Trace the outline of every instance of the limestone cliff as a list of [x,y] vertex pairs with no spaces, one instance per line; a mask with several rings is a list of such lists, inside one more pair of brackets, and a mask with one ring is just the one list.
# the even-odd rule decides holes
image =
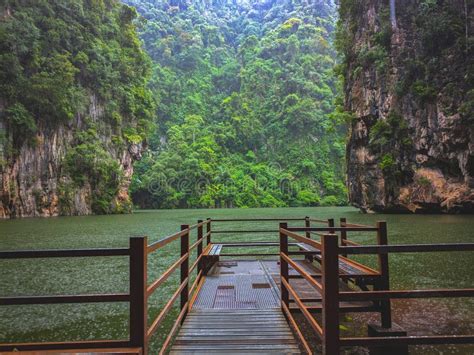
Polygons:
[[340,20],[336,43],[344,57],[340,72],[344,74],[345,109],[352,114],[347,154],[348,187],[351,203],[365,211],[409,212],[472,212],[474,208],[474,55],[473,1],[462,0],[448,1],[405,0],[389,1],[346,1],[340,3]]
[[[94,206],[94,199],[98,192],[93,190],[98,187],[88,181],[80,185],[75,184],[70,172],[65,167],[64,163],[68,150],[77,144],[76,133],[87,129],[91,122],[85,122],[83,116],[78,114],[74,119],[67,124],[58,126],[53,129],[39,126],[34,138],[36,142],[33,146],[24,141],[18,148],[18,152],[7,158],[7,153],[4,149],[5,145],[1,146],[2,159],[5,163],[0,167],[0,218],[28,217],[37,216],[46,217],[64,215],[85,215],[95,213],[116,212],[130,212],[131,203],[128,193],[128,188],[133,171],[133,161],[140,158],[142,145],[133,144],[118,146],[114,145],[110,134],[105,132],[98,135],[101,146],[107,147],[107,154],[118,163],[121,174],[109,206],[104,210],[100,210]],[[103,118],[103,114],[95,101],[95,97],[91,97],[91,103],[87,117],[98,123]],[[10,140],[14,140],[11,127],[5,121],[0,119],[0,127]],[[113,170],[106,173],[114,174]]]
[[0,218],[128,212],[131,207],[128,188],[133,170],[133,161],[140,158],[146,128],[152,114],[153,101],[146,85],[149,68],[146,56],[140,46],[133,23],[136,14],[134,10],[116,0],[107,0],[96,2],[73,0],[66,5],[59,1],[41,2],[7,2],[0,11]]

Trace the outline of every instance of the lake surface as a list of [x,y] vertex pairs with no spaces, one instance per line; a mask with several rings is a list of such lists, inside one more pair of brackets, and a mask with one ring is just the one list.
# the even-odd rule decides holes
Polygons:
[[[387,220],[389,233],[389,243],[431,243],[474,242],[474,216],[426,215],[365,215],[350,207],[306,208],[138,211],[130,215],[98,216],[11,220],[0,221],[0,250],[33,249],[63,249],[109,247],[127,247],[129,237],[147,235],[150,243],[178,231],[181,224],[194,224],[198,219],[213,218],[256,218],[261,217],[284,218],[309,216],[320,219],[347,217],[349,222],[371,224],[379,220]],[[41,341],[70,341],[74,340],[127,338],[128,306],[124,304],[90,304],[78,305],[0,306],[0,342]],[[128,260],[124,257],[100,258],[6,260],[0,261],[0,296],[120,292],[128,292]],[[454,253],[399,254],[390,256],[391,289],[419,288],[470,288],[474,282],[473,253],[458,252]],[[463,334],[474,333],[474,301],[470,299],[422,299],[393,301],[394,320],[413,334]],[[172,243],[162,250],[152,254],[149,261],[149,282],[156,278],[177,259],[178,243]],[[149,307],[151,315],[155,317],[174,291],[180,274],[176,274],[152,296]],[[440,347],[419,347],[412,349],[415,354],[474,354],[474,346],[444,346]],[[212,240],[278,240],[277,234],[240,235],[215,235]],[[171,314],[161,331],[154,337],[151,349],[158,349],[173,321]],[[366,244],[375,243],[374,234],[363,233],[350,239]],[[348,326],[356,329],[361,319],[356,316],[345,319]],[[256,228],[277,228],[277,223],[257,223]],[[233,223],[224,228],[245,228],[241,224]],[[374,263],[373,257],[360,257],[364,261]],[[355,333],[363,332],[360,328]]]

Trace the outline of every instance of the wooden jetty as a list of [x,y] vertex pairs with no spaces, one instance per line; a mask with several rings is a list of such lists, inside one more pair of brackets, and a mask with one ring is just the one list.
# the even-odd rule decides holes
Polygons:
[[[474,251],[474,243],[388,245],[387,224],[380,221],[374,226],[349,223],[342,217],[337,227],[333,219],[324,220],[305,218],[213,219],[199,220],[195,225],[182,225],[180,231],[150,244],[145,237],[131,238],[129,248],[65,250],[0,251],[0,259],[102,257],[129,256],[130,285],[128,293],[21,297],[0,297],[0,306],[42,304],[120,302],[129,303],[129,335],[127,339],[99,341],[0,344],[0,354],[92,354],[152,354],[148,344],[161,328],[174,307],[179,304],[179,312],[161,348],[155,353],[188,354],[240,354],[253,353],[292,354],[309,353],[338,354],[343,347],[367,346],[373,354],[406,353],[408,345],[429,344],[474,344],[474,335],[440,335],[412,336],[394,326],[391,317],[391,299],[425,298],[474,297],[474,289],[390,290],[389,273],[389,253]],[[340,337],[339,314],[350,312],[371,312],[380,314],[380,323],[368,326],[367,337]],[[179,243],[179,253],[176,260],[161,276],[154,280],[148,278],[148,256],[172,242]],[[149,314],[148,300],[173,274],[179,272],[180,280],[174,293],[161,296],[169,298],[158,314]],[[361,254],[375,254],[379,265],[374,269],[357,261],[350,256]],[[362,232],[372,234],[374,243],[370,245],[361,245],[353,240]],[[273,234],[275,238],[255,241],[260,233]],[[241,234],[250,236],[251,240],[237,241],[232,237]],[[224,226],[237,223],[239,228],[229,229]],[[268,223],[272,228],[255,228]]]

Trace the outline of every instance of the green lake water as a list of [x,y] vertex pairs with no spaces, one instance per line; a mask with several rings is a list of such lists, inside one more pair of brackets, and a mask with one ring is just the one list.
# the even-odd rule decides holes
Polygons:
[[[389,233],[389,243],[433,243],[474,242],[474,216],[426,215],[365,215],[350,207],[331,208],[305,208],[139,211],[129,215],[98,216],[11,220],[0,221],[0,250],[117,247],[127,247],[130,236],[148,236],[150,243],[178,230],[181,224],[194,224],[197,219],[214,218],[300,217],[309,216],[320,219],[346,217],[349,222],[373,224],[378,220],[387,220]],[[124,338],[128,337],[128,304],[90,304],[76,305],[0,306],[0,342],[47,341],[63,341]],[[0,264],[0,296],[67,294],[86,293],[128,292],[128,259],[123,257],[97,258],[2,260]],[[473,254],[465,252],[449,253],[398,254],[390,256],[391,289],[418,288],[470,288],[474,284]],[[474,303],[472,299],[430,299],[393,301],[394,320],[413,334],[474,334]],[[155,279],[176,260],[179,244],[175,242],[149,256],[149,282]],[[150,298],[149,313],[155,317],[174,291],[180,275],[176,274]],[[444,346],[440,347],[418,347],[411,350],[418,354],[474,354],[474,346]],[[277,234],[235,235],[216,235],[212,240],[277,240]],[[151,348],[154,353],[165,337],[173,321],[171,314],[152,342]],[[350,238],[364,244],[375,243],[374,234],[362,233]],[[255,228],[277,228],[277,223],[255,223]],[[354,316],[345,323],[355,329],[361,320]],[[225,225],[225,228],[246,228],[241,223]],[[360,257],[364,262],[373,263],[373,257]],[[359,334],[363,331],[357,328],[353,333]],[[216,225],[215,229],[224,228]]]

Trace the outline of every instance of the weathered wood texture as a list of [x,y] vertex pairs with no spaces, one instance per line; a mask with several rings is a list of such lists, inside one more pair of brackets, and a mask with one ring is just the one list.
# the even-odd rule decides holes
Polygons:
[[172,347],[171,354],[207,354],[211,353],[230,354],[254,353],[291,354],[301,354],[300,350],[292,332],[280,308],[274,309],[235,309],[231,310],[223,309],[193,309],[188,315]]

